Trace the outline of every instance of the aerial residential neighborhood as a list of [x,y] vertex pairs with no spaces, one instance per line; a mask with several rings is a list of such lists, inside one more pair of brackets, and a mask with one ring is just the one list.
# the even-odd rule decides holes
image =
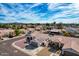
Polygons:
[[[73,6],[77,4],[72,4],[68,3],[70,4],[63,3],[65,4],[59,3],[61,4],[56,4],[56,7],[54,3],[50,4],[34,4],[34,5],[30,3],[29,4],[25,3],[27,4],[0,4],[0,56],[79,56],[79,19],[76,18],[78,17],[74,15],[78,15],[77,12],[79,12],[79,11],[76,12],[74,8],[68,8],[68,9],[64,11],[62,10],[68,7],[66,6],[72,7],[70,6],[75,7]],[[63,14],[66,12],[68,12],[68,14]],[[60,15],[61,14],[64,16],[60,17]],[[71,10],[75,12],[73,12],[71,14]],[[58,17],[59,20],[58,21],[56,17]],[[53,5],[54,5],[54,7],[50,7]],[[53,18],[52,19],[52,20],[49,19]],[[55,14],[58,13],[57,15]],[[52,15],[54,16],[51,16]],[[57,20],[54,20],[55,19]]]
[[[0,54],[3,55],[30,55],[35,56],[33,55],[40,56],[55,56],[64,55],[62,56],[67,55],[79,55],[79,46],[78,48],[79,42],[79,29],[78,29],[76,25],[75,27],[77,28],[72,27],[72,29],[70,26],[69,29],[66,25],[65,27],[62,23],[62,28],[59,29],[59,27],[58,29],[56,23],[54,27],[54,23],[53,22],[53,26],[44,24],[38,24],[40,25],[34,24],[31,25],[30,23],[30,27],[28,27],[29,23],[28,25],[24,24],[22,24],[21,28],[17,23],[16,26],[15,24],[9,24],[9,27],[8,24],[0,24],[2,27],[0,27]],[[71,28],[72,31],[70,31],[70,28]],[[15,25],[15,26],[16,27],[12,26]],[[55,27],[56,25],[56,29]],[[73,36],[72,34],[73,32]],[[11,26],[13,27],[10,27]],[[23,27],[24,26],[26,27]],[[74,30],[75,29],[77,30]],[[75,36],[76,35],[78,36]]]

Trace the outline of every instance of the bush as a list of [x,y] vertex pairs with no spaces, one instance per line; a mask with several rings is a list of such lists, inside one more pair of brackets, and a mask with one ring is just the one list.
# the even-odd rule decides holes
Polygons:
[[64,31],[64,33],[63,31],[64,36],[70,36],[70,33]]
[[17,37],[20,33],[20,30],[19,29],[15,29],[15,34]]
[[8,37],[11,38],[13,38],[14,37],[13,32],[9,32],[9,33]]
[[19,33],[24,34],[25,34],[25,31],[22,31]]

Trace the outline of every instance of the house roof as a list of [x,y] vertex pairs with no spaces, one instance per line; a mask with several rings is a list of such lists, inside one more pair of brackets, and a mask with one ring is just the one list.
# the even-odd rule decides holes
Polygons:
[[61,36],[57,36],[57,35],[49,37],[49,35],[40,33],[36,31],[37,32],[32,33],[32,36],[34,36],[38,39],[35,40],[38,41],[40,43],[44,41],[48,40],[48,38],[55,42],[59,42],[64,44],[63,49],[63,50],[68,51],[74,52],[75,51],[79,52],[79,38],[69,37]]
[[56,32],[61,32],[61,30],[59,29],[53,29],[49,31]]
[[[75,49],[75,51],[79,52],[79,39],[77,38],[69,37],[59,36],[58,40],[63,43],[64,43],[63,50],[67,51],[74,52]],[[71,50],[72,48],[73,50]],[[71,49],[70,50],[70,48],[71,48]]]

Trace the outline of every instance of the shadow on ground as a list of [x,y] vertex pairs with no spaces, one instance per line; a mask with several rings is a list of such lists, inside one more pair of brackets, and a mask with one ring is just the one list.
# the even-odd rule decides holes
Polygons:
[[37,48],[38,47],[35,47],[30,44],[28,45],[26,45],[25,48],[28,49],[33,50]]
[[56,51],[56,49],[50,48],[49,47],[49,51],[55,53]]

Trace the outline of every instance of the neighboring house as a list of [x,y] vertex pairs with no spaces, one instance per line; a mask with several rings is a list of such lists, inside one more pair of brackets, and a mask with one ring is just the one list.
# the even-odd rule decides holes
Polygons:
[[65,30],[69,33],[70,33],[71,36],[75,37],[79,37],[79,31],[77,29],[73,28],[69,28]]
[[[79,55],[79,38],[67,37],[61,36],[57,37],[60,38],[58,40],[62,43],[64,43],[64,45],[62,49],[62,50],[65,56],[66,55],[72,55],[70,56],[75,55]],[[62,39],[61,40],[61,38],[62,38]]]
[[42,30],[42,26],[36,26],[35,30],[39,31]]
[[49,35],[58,35],[62,34],[62,30],[60,29],[52,29],[47,31]]

